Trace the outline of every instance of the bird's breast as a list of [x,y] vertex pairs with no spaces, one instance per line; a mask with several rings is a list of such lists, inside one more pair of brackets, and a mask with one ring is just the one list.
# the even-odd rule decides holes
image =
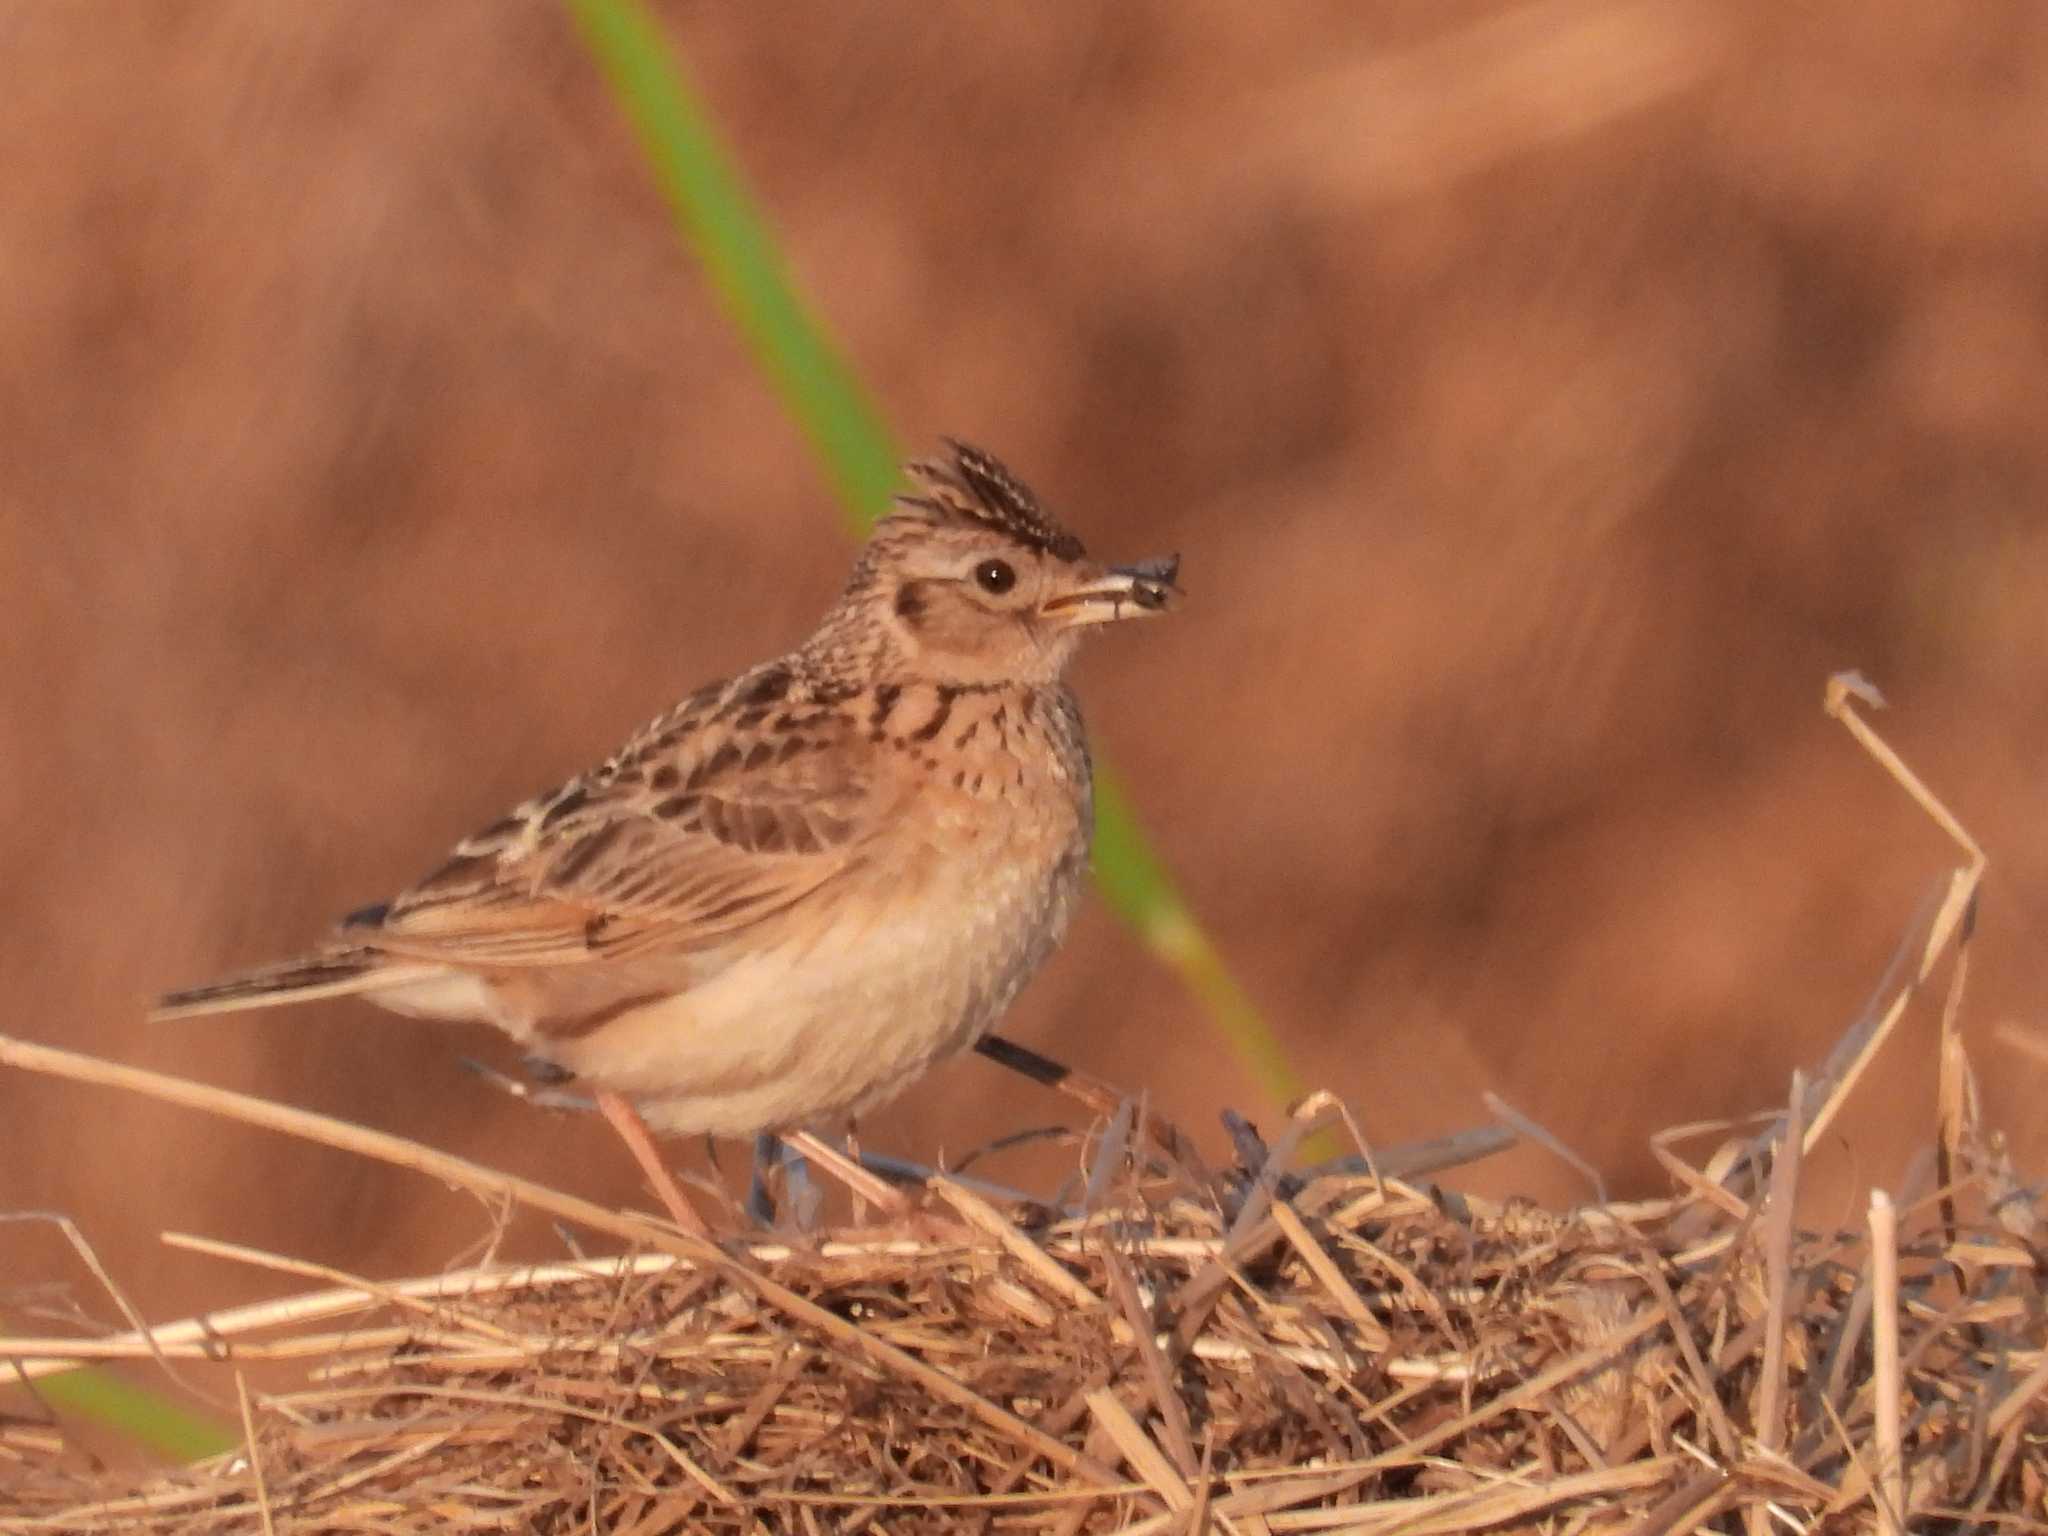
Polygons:
[[[560,1059],[583,1075],[644,1097],[651,1121],[672,1130],[734,1133],[858,1112],[890,1096],[933,1063],[966,1048],[993,1025],[1066,932],[1086,861],[1091,804],[1086,756],[1055,705],[954,698],[946,726],[901,767],[907,777],[894,816],[865,841],[858,863],[779,920],[773,937],[756,931],[710,961],[703,982],[559,1047]],[[929,720],[930,702],[912,699],[910,718]]]

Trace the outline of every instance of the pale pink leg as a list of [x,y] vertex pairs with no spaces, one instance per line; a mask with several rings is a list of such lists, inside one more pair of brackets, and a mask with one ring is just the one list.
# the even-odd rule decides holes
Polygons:
[[597,1107],[621,1137],[647,1177],[655,1194],[681,1229],[696,1236],[710,1238],[707,1226],[685,1197],[661,1159],[649,1128],[629,1100],[615,1092],[599,1089],[595,1095]]

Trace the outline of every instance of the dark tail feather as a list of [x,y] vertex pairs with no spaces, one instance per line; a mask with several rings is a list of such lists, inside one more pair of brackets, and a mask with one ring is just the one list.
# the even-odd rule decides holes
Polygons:
[[413,967],[393,964],[387,956],[366,947],[312,955],[253,969],[207,985],[165,994],[151,1011],[153,1021],[297,1003],[370,990],[399,982]]

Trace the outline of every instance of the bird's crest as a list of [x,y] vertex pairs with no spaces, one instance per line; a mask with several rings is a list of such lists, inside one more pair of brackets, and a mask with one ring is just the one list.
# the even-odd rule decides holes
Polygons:
[[906,505],[992,527],[1027,546],[1064,561],[1078,560],[1086,553],[1079,539],[1061,526],[1043,508],[1032,491],[992,454],[965,443],[946,437],[947,458],[912,461],[905,469],[919,491],[899,498]]

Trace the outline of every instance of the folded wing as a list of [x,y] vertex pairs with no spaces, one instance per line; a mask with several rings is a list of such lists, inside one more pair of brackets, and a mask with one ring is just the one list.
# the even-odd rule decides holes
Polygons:
[[852,716],[835,709],[795,709],[658,720],[607,765],[531,802],[458,848],[449,862],[386,906],[368,910],[343,925],[339,938],[410,958],[480,968],[583,964],[656,951],[682,953],[718,946],[781,915],[860,863],[871,831],[888,820],[890,785]]

